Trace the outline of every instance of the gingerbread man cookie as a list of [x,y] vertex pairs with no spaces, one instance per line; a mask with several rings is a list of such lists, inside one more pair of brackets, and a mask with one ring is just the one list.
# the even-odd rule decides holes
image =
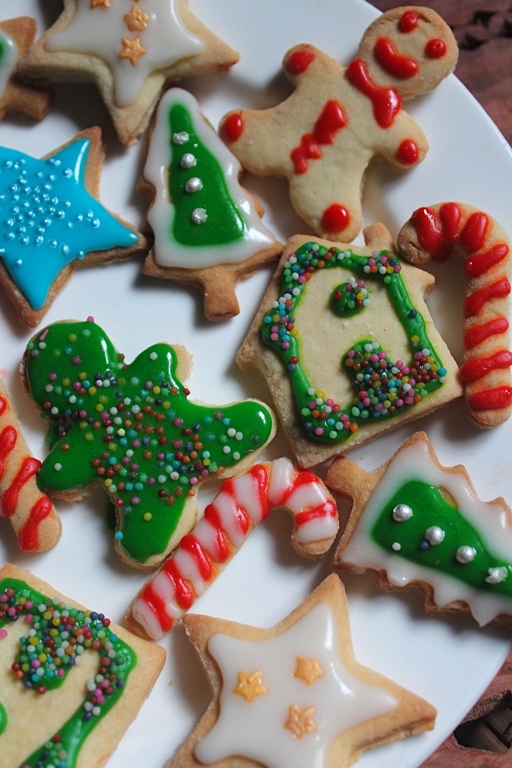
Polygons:
[[397,245],[400,255],[415,266],[421,266],[431,261],[444,261],[453,253],[464,257],[465,283],[463,305],[463,363],[459,371],[465,390],[466,401],[471,419],[478,426],[484,428],[494,427],[508,420],[512,412],[512,381],[511,377],[512,353],[510,349],[509,323],[512,263],[509,238],[501,225],[489,215],[471,206],[455,202],[446,202],[417,209],[398,234]]
[[386,464],[368,473],[347,457],[340,457],[333,462],[326,476],[326,484],[334,491],[352,500],[353,504],[349,519],[333,559],[334,568],[362,573],[367,570],[377,571],[381,588],[386,590],[417,589],[423,593],[426,611],[430,613],[471,613],[481,626],[492,622],[512,628],[512,512],[501,497],[487,503],[479,499],[464,466],[446,468],[440,464],[425,433],[416,433],[404,443]]
[[204,294],[204,311],[209,320],[224,320],[238,314],[239,308],[235,288],[239,280],[251,274],[262,265],[277,258],[283,247],[262,222],[263,207],[240,185],[238,178],[242,170],[240,164],[202,114],[197,101],[191,94],[179,88],[172,88],[162,97],[150,137],[148,154],[139,188],[151,197],[152,203],[147,218],[154,237],[154,242],[144,265],[144,273],[200,287]]
[[279,175],[288,179],[292,204],[300,216],[323,238],[350,242],[362,229],[361,192],[365,172],[374,158],[383,158],[398,168],[407,170],[423,160],[428,148],[427,140],[419,126],[402,108],[402,101],[435,88],[455,68],[458,52],[456,41],[447,24],[432,9],[406,6],[389,11],[377,19],[365,32],[356,58],[345,67],[312,45],[302,44],[290,49],[284,57],[284,71],[296,90],[283,103],[269,109],[232,111],[221,122],[221,134],[245,168],[258,175]]
[[205,405],[189,401],[189,391],[181,382],[190,372],[191,360],[185,349],[162,343],[152,345],[128,364],[99,326],[89,320],[54,323],[37,334],[28,345],[23,365],[23,375],[31,396],[50,425],[51,449],[38,474],[38,482],[42,490],[72,500],[82,498],[94,484],[102,487],[113,502],[117,516],[116,547],[125,561],[135,566],[149,568],[158,565],[194,525],[197,513],[197,491],[200,484],[209,478],[234,474],[252,461],[274,436],[274,417],[269,408],[254,399],[222,406]]
[[23,114],[37,120],[43,119],[47,114],[50,104],[51,95],[49,90],[45,88],[36,88],[22,81],[18,75],[18,63],[27,52],[36,35],[36,21],[30,17],[18,17],[0,22],[0,120],[7,112],[15,112]]
[[458,367],[432,320],[424,298],[435,282],[431,275],[401,262],[393,251],[389,234],[383,224],[365,228],[366,247],[359,247],[302,236],[291,238],[286,247],[277,270],[237,357],[242,370],[257,370],[265,379],[293,451],[300,466],[313,466],[391,429],[427,414],[463,394],[457,376]]
[[108,109],[120,140],[124,144],[134,143],[145,130],[167,82],[202,73],[229,69],[238,59],[238,54],[216,36],[189,11],[187,0],[90,0],[64,0],[64,10],[55,23],[31,48],[23,62],[23,74],[36,80],[74,82],[95,82]]

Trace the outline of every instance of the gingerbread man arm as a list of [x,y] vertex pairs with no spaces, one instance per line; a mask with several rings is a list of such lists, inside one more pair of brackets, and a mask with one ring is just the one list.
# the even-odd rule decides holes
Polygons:
[[487,428],[499,425],[508,419],[512,412],[512,390],[511,377],[512,353],[509,348],[510,277],[511,273],[510,240],[500,224],[487,214],[470,206],[452,201],[417,209],[399,233],[398,248],[401,255],[412,264],[420,266],[431,260],[444,261],[454,252],[465,259],[465,283],[463,309],[463,362],[459,374],[465,388],[466,401],[472,421],[480,427]]

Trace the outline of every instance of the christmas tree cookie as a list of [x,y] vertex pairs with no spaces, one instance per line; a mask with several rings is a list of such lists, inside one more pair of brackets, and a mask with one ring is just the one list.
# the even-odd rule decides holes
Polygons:
[[203,290],[205,315],[211,320],[222,320],[238,314],[239,308],[235,292],[237,282],[280,253],[283,247],[261,221],[262,209],[258,202],[238,183],[241,165],[223,143],[213,128],[204,118],[194,97],[183,89],[173,88],[164,95],[158,109],[140,187],[152,200],[147,220],[154,236],[154,244],[145,262],[144,271],[148,274],[199,287]]
[[111,117],[120,141],[124,144],[134,143],[147,128],[160,97],[168,82],[208,72],[226,70],[239,60],[238,54],[209,30],[189,9],[187,0],[63,0],[64,8],[57,20],[30,49],[23,62],[23,76],[39,81],[95,82]]
[[204,405],[188,400],[189,392],[181,381],[190,371],[191,361],[184,348],[161,343],[153,345],[139,354],[132,363],[126,363],[102,329],[93,320],[60,322],[47,327],[29,342],[23,365],[23,375],[30,394],[44,417],[49,420],[51,449],[38,472],[38,484],[43,491],[72,500],[82,498],[95,485],[103,487],[113,504],[117,514],[116,547],[125,561],[139,567],[154,567],[163,560],[193,526],[197,515],[197,491],[203,481],[220,476],[229,477],[251,462],[274,436],[274,414],[263,404],[253,400],[221,406]]
[[457,378],[457,365],[434,325],[424,298],[433,285],[433,277],[400,261],[392,249],[390,235],[381,224],[365,229],[366,246],[361,247],[300,236],[293,237],[287,244],[278,268],[237,356],[237,361],[243,370],[257,370],[265,379],[299,465],[313,466],[400,425],[421,417],[461,395],[462,390]]
[[166,768],[195,768],[213,764],[227,768],[290,768],[330,768],[349,768],[366,749],[434,728],[436,712],[424,699],[357,661],[352,643],[345,590],[338,576],[332,573],[291,613],[272,628],[264,629],[189,613],[184,619],[186,631],[202,662],[212,689],[212,701],[193,732],[166,764]]
[[363,228],[361,197],[367,169],[375,159],[383,159],[401,171],[412,169],[424,159],[428,149],[428,141],[421,128],[403,108],[403,101],[432,90],[455,68],[458,54],[457,43],[448,25],[432,9],[408,6],[391,9],[376,19],[365,31],[356,57],[346,67],[311,44],[298,44],[284,55],[283,70],[295,91],[282,102],[264,109],[245,109],[232,111],[223,118],[220,129],[222,136],[246,169],[259,176],[282,176],[288,180],[291,202],[298,215],[322,238],[350,243]]
[[0,741],[2,768],[100,768],[106,764],[152,689],[164,664],[166,654],[162,648],[130,633],[124,628],[113,623],[104,614],[80,606],[34,575],[13,565],[5,564],[0,570]]
[[384,590],[418,589],[423,592],[427,612],[470,612],[481,626],[493,622],[512,627],[512,513],[502,498],[483,503],[477,496],[467,473],[463,466],[447,468],[440,464],[425,433],[419,432],[410,437],[387,463],[372,472],[366,472],[350,459],[342,456],[333,462],[326,476],[326,483],[331,489],[354,501],[349,520],[332,562],[336,569],[348,569],[359,573],[369,570],[377,571]]

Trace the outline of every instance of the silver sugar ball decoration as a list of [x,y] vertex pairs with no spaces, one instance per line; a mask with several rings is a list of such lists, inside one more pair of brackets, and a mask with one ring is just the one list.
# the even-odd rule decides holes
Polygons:
[[174,144],[180,145],[184,144],[189,141],[189,136],[188,132],[184,131],[180,131],[182,132],[177,132],[173,133],[172,140]]
[[206,210],[203,208],[195,208],[191,214],[191,220],[193,224],[202,224],[206,222],[208,216]]
[[393,508],[392,515],[394,520],[398,522],[403,522],[409,520],[413,515],[413,511],[411,507],[406,504],[402,503],[397,505]]
[[456,558],[458,562],[465,565],[471,563],[474,559],[476,555],[476,550],[471,546],[467,545],[463,545],[457,549],[456,554]]
[[425,532],[424,536],[426,540],[431,546],[435,546],[440,544],[444,540],[445,536],[445,531],[440,527],[435,525],[428,528]]
[[198,177],[190,177],[185,184],[185,191],[191,194],[195,193],[201,190],[203,186],[202,180]]
[[191,153],[185,153],[182,157],[180,161],[180,166],[185,169],[191,168],[195,165],[197,161],[195,155]]

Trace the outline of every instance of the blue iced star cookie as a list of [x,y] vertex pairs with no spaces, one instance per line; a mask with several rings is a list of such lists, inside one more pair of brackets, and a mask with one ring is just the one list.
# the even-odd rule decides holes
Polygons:
[[85,261],[91,264],[130,256],[142,247],[142,239],[138,233],[107,211],[90,190],[96,186],[102,157],[100,129],[93,128],[78,135],[69,143],[43,159],[37,159],[16,150],[0,147],[0,262],[4,268],[7,291],[15,302],[22,321],[31,326],[37,325],[49,306],[57,289],[67,280],[71,271]]

